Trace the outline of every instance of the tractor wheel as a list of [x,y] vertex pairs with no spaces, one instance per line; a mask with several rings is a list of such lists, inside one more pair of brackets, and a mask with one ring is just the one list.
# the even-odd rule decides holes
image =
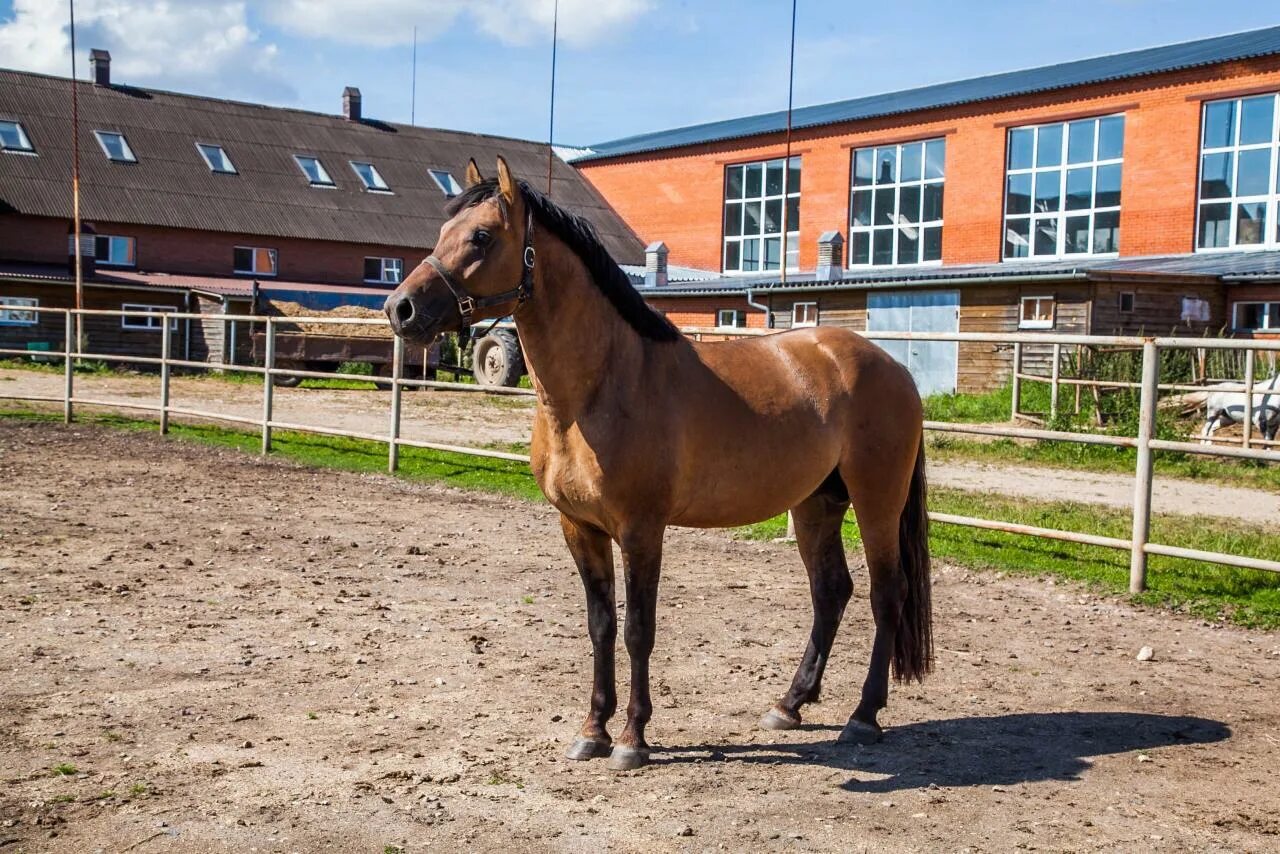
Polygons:
[[518,339],[514,333],[504,330],[498,330],[491,333],[476,343],[473,355],[473,374],[478,383],[487,386],[515,387],[526,370]]

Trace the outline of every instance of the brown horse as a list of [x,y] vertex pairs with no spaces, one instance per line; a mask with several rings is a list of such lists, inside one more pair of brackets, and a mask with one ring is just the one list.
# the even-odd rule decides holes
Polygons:
[[[769,730],[798,727],[802,704],[816,700],[836,630],[853,588],[841,539],[842,520],[853,505],[869,569],[875,636],[861,700],[839,739],[871,743],[881,736],[876,713],[886,705],[891,662],[897,680],[921,679],[932,667],[930,584],[921,403],[910,374],[875,345],[844,328],[818,327],[720,343],[693,343],[647,305],[599,242],[589,224],[514,178],[500,157],[497,179],[483,180],[472,160],[465,192],[453,201],[435,249],[388,298],[385,309],[397,334],[420,344],[481,319],[513,314],[538,399],[531,449],[532,468],[543,493],[560,512],[563,533],[586,590],[588,627],[594,650],[593,686],[586,721],[567,755],[573,760],[610,755],[609,767],[626,770],[648,760],[644,729],[651,716],[649,673],[664,533],[666,526],[723,527],[746,525],[793,511],[799,548],[809,579],[815,619],[806,650],[789,690],[760,721]],[[621,547],[626,589],[625,642],[631,662],[631,691],[625,726],[615,746],[605,728],[616,707],[614,650],[617,631],[612,541]]]

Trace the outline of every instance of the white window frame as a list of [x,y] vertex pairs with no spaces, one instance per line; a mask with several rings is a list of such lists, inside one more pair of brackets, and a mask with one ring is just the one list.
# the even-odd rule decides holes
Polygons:
[[[233,273],[244,275],[266,276],[275,277],[278,272],[278,252],[275,248],[238,245],[233,247]],[[252,269],[239,269],[235,263],[235,250],[247,250],[252,253],[252,257],[256,260],[260,251],[265,251],[269,253],[272,269],[266,272]]]
[[0,326],[34,326],[38,324],[39,318],[39,312],[29,311],[23,309],[38,308],[39,302],[38,298],[0,296]]
[[[1056,324],[1056,296],[1051,294],[1021,296],[1018,307],[1018,329],[1053,329]],[[1047,300],[1051,305],[1050,316],[1048,320],[1025,320],[1025,307],[1028,302],[1034,302],[1038,304]],[[1036,314],[1041,313],[1036,310]]]
[[[136,163],[137,159],[124,133],[119,131],[94,130],[93,133],[106,157],[113,162]],[[104,136],[114,136],[120,139],[123,155],[122,157],[114,157],[104,140]]]
[[[1280,135],[1280,92],[1206,101],[1202,106],[1197,189],[1196,224],[1193,239],[1198,253],[1240,251],[1262,251],[1280,248]],[[1263,98],[1273,98],[1271,139],[1266,142],[1241,144],[1241,114],[1243,102]],[[1270,155],[1267,194],[1238,195],[1241,152],[1268,151]],[[1231,156],[1231,179],[1230,194],[1222,197],[1203,197],[1205,159],[1210,156],[1223,154]],[[1223,204],[1228,206],[1228,238],[1226,246],[1201,246],[1201,232],[1204,208]],[[1233,123],[1231,144],[1224,146],[1206,146],[1208,111],[1213,105],[1233,103]],[[1242,205],[1263,204],[1265,215],[1262,239],[1259,243],[1238,243],[1239,210]]]
[[[1004,171],[1002,261],[1017,262],[1081,257],[1104,258],[1118,257],[1123,194],[1117,205],[1097,205],[1098,173],[1102,167],[1119,166],[1122,192],[1124,175],[1124,147],[1128,129],[1125,113],[1115,113],[1091,117],[1008,128],[1006,136],[1006,158]],[[1069,172],[1086,168],[1091,169],[1090,205],[1085,208],[1067,210],[1067,184]],[[1085,122],[1093,123],[1093,151],[1090,160],[1069,163],[1070,128]],[[1035,191],[1038,174],[1058,171],[1058,210],[1037,212]],[[1101,122],[1113,118],[1121,120],[1122,138],[1120,157],[1099,159]],[[1009,213],[1009,187],[1011,177],[1028,175],[1031,179],[1030,200],[1031,210],[1027,213]],[[1085,216],[1089,217],[1088,252],[1066,252],[1066,220]],[[1038,166],[1042,132],[1055,127],[1061,127],[1061,150],[1057,166]],[[1097,230],[1096,223],[1099,214],[1116,214],[1116,251],[1094,252]],[[1013,134],[1026,131],[1033,132],[1031,166],[1012,168],[1009,161],[1012,151]],[[1037,223],[1051,219],[1056,229],[1054,254],[1035,254]],[[1010,227],[1011,221],[1026,222],[1028,227],[1026,256],[1008,254],[1009,245],[1013,233]]]
[[[336,184],[321,160],[318,156],[302,154],[293,154],[293,159],[304,176],[312,187],[335,188]],[[324,180],[313,179],[302,160],[313,161],[316,165],[319,174]]]
[[[718,309],[716,313],[716,329],[737,329],[746,327],[745,311],[739,309]],[[722,321],[727,316],[733,321],[727,324]]]
[[[403,259],[394,257],[366,256],[364,262],[375,261],[380,262],[381,278],[370,278],[366,277],[362,280],[367,283],[382,284],[399,284],[403,279]],[[388,270],[394,270],[394,277],[388,278]]]
[[[147,315],[139,316],[122,315],[121,320],[122,329],[134,331],[150,331],[157,332],[162,330],[163,321],[159,317],[166,313],[176,313],[177,309],[173,306],[154,305],[130,303],[122,303],[121,311],[146,311]],[[170,331],[178,331],[178,320],[173,317],[169,322]]]
[[[375,165],[368,161],[360,161],[348,160],[350,167],[357,176],[366,192],[391,194],[393,192]],[[367,166],[374,181],[372,186],[358,168],[362,166]]]
[[[819,307],[816,301],[808,302],[797,302],[792,305],[792,315],[791,324],[792,328],[813,327],[818,325],[819,319]],[[801,309],[805,309],[804,314],[810,319],[800,320]]]
[[[239,174],[224,146],[212,143],[196,142],[195,145],[202,158],[212,173],[219,174]],[[220,153],[228,168],[226,169],[219,168],[210,157],[205,148],[215,149]]]
[[[863,268],[893,266],[938,266],[942,264],[941,247],[945,213],[941,210],[939,218],[923,220],[923,206],[926,187],[940,187],[945,207],[946,143],[944,136],[893,144],[858,148],[850,152],[849,241],[849,266]],[[903,149],[920,148],[921,165],[919,178],[901,181]],[[920,209],[918,222],[906,221],[901,212],[902,190],[918,188]],[[893,196],[892,224],[877,223],[875,219],[875,195],[889,191]],[[888,263],[875,261],[875,237],[877,232],[893,234]],[[929,177],[927,151],[930,144],[941,144],[943,153],[942,174]],[[939,258],[924,260],[925,245],[924,232],[926,228],[939,230]],[[894,174],[890,180],[881,183],[877,167],[882,152],[892,151],[894,155]],[[916,250],[914,260],[899,261],[899,240],[901,236],[911,237],[910,230],[915,230]],[[861,154],[868,154],[872,161],[872,183],[857,184],[857,160]],[[862,194],[868,201],[869,222],[865,225],[857,225],[854,214],[855,199]],[[860,234],[867,240],[866,261],[854,255],[854,247]]]
[[[1246,300],[1233,303],[1233,309],[1232,320],[1234,329],[1265,332],[1270,333],[1275,332],[1280,334],[1280,298],[1273,300]],[[1240,323],[1240,309],[1246,306],[1262,306],[1261,320],[1263,325],[1259,326],[1245,326]]]
[[[799,186],[793,190],[790,185],[790,169],[784,157],[725,165],[723,180],[721,214],[722,244],[721,263],[725,275],[758,275],[776,272],[778,268],[766,268],[766,245],[770,239],[778,240],[780,253],[779,266],[785,265],[788,272],[799,272],[799,216],[801,191]],[[765,232],[766,210],[769,202],[780,202],[779,229],[783,228],[783,219],[788,233],[784,237],[781,231]],[[783,185],[781,193],[768,194],[767,183],[769,166],[782,163]],[[760,232],[750,235],[744,234],[747,206],[758,203]],[[759,195],[746,196],[746,172],[753,167],[761,168]],[[758,243],[759,253],[755,269],[745,269],[743,247],[750,242]],[[734,170],[741,170],[742,195],[729,198],[730,173]],[[730,235],[726,229],[730,204],[737,205],[737,235]],[[738,247],[738,265],[735,269],[728,266],[728,250],[733,243]],[[792,222],[786,213],[788,200],[795,198],[796,221]],[[800,175],[799,184],[803,183],[801,155],[793,155],[791,159]]]
[[436,184],[447,198],[453,198],[461,194],[465,190],[462,186],[448,170],[438,169],[429,169],[428,172]]
[[26,131],[21,122],[14,119],[0,119],[5,122],[14,126],[18,135],[20,143],[20,147],[9,147],[0,140],[0,151],[19,154],[34,155],[36,154],[35,150]]
[[[130,268],[136,267],[136,238],[126,236],[97,234],[94,238],[95,242],[95,253],[94,260],[96,265],[115,267]],[[129,253],[133,259],[128,261],[117,261],[111,259],[111,250],[122,242],[129,246]],[[104,257],[98,254],[96,243],[101,240],[106,240],[108,247],[108,255]]]

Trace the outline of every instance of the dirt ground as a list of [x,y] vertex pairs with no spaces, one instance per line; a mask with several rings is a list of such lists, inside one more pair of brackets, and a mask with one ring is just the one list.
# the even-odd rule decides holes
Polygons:
[[655,659],[654,765],[629,774],[561,758],[586,709],[590,657],[579,587],[549,507],[373,476],[301,468],[280,461],[96,427],[0,423],[0,851],[124,852],[599,851],[1280,850],[1280,707],[1280,637],[1139,609],[1067,585],[936,568],[937,673],[923,685],[892,689],[884,743],[871,747],[836,746],[833,740],[855,703],[870,644],[865,575],[855,560],[855,594],[826,679],[824,703],[808,708],[804,730],[763,732],[754,723],[786,685],[808,632],[807,590],[793,546],[734,541],[727,533],[672,530],[668,536]]
[[[403,394],[402,434],[405,438],[468,446],[508,446],[529,441],[534,407],[533,398],[485,396],[472,393],[432,391]],[[1007,467],[994,463],[930,462],[929,477],[936,485],[969,491],[994,492],[1040,500],[1063,498],[1120,508],[1132,507],[1133,481],[1129,474],[1095,473],[1031,467]],[[389,396],[386,392],[363,390],[279,389],[275,391],[275,416],[277,420],[385,435],[389,428]],[[1280,517],[1280,493],[1223,485],[1211,482],[1156,478],[1153,490],[1153,512],[1214,516],[1264,525]],[[256,384],[240,384],[181,377],[173,379],[172,405],[214,411],[247,418],[261,418],[261,387]],[[150,375],[92,375],[77,379],[77,395],[93,398],[157,403],[159,379]],[[61,396],[61,375],[0,368],[0,394]]]

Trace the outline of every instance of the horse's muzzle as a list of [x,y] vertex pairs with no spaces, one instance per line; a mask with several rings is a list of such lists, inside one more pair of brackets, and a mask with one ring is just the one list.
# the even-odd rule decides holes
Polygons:
[[430,343],[440,334],[440,319],[420,310],[411,295],[395,292],[388,297],[384,305],[384,310],[395,333],[408,341],[425,345]]

